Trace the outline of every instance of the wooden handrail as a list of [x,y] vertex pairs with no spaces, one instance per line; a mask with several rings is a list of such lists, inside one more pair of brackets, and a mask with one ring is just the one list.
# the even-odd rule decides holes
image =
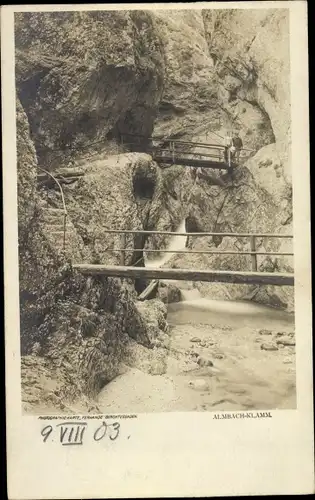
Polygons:
[[38,166],[36,167],[44,172],[55,181],[59,188],[61,195],[62,202],[63,206],[64,215],[63,230],[63,249],[65,252],[66,240],[66,226],[67,214],[68,216],[63,191],[61,185],[54,175],[53,175],[49,172],[41,167]]
[[[168,143],[186,144],[190,144],[194,146],[200,146],[206,148],[216,148],[224,150],[225,146],[223,145],[213,144],[198,142],[188,141],[184,141],[176,139],[166,138],[162,136],[150,137],[145,136],[138,134],[133,134],[125,133],[120,135],[122,136],[120,137],[138,137],[148,141],[156,141]],[[253,152],[256,152],[256,150],[245,148],[240,149],[243,151]],[[132,143],[135,144],[140,144],[138,143]]]
[[140,230],[116,229],[103,229],[104,232],[109,233],[117,234],[121,233],[130,234],[143,234],[172,235],[181,236],[204,237],[210,236],[227,237],[241,237],[246,238],[251,236],[263,238],[293,238],[293,235],[282,234],[262,233],[235,233],[205,232],[194,232],[180,233],[172,231]]
[[[125,237],[121,238],[122,245],[120,249],[110,249],[105,251],[108,252],[115,253],[119,252],[121,265],[124,265],[125,261],[125,254],[129,252],[140,252],[148,254],[152,253],[167,254],[185,254],[214,255],[247,255],[251,256],[251,270],[257,273],[258,265],[257,259],[259,255],[266,256],[286,256],[293,257],[295,253],[291,252],[263,251],[256,251],[256,238],[271,238],[275,239],[280,238],[286,238],[293,239],[292,235],[279,234],[227,233],[181,233],[166,231],[145,231],[123,230],[104,230],[104,232],[118,234]],[[229,237],[236,237],[249,238],[250,246],[250,251],[220,250],[180,250],[158,249],[136,248],[125,248],[126,239],[125,238],[126,234],[157,234],[162,235],[202,237],[210,236]]]
[[[224,152],[226,146],[216,145],[203,145],[196,143],[185,142],[175,141],[164,141],[162,142],[173,144],[177,144],[190,145],[195,146],[202,149],[212,149],[222,151]],[[171,148],[167,148],[156,146],[149,146],[145,147],[145,151],[165,151],[169,152],[173,150]],[[197,153],[190,151],[175,150],[177,154],[201,154],[204,156],[208,156],[204,153]],[[124,142],[123,144],[126,146],[139,146],[140,144],[135,142],[129,143]],[[241,147],[240,153],[252,152],[255,150],[249,150]]]
[[271,255],[288,256],[292,256],[295,254],[291,252],[267,252],[261,251],[263,252],[251,251],[231,251],[209,250],[211,251],[205,250],[171,250],[157,249],[135,248],[121,248],[117,249],[113,249],[103,250],[106,252],[121,252],[126,253],[131,251],[133,252],[142,251],[148,253],[159,253],[194,254],[213,254],[248,255]]
[[209,158],[221,158],[221,155],[203,153],[198,152],[198,153],[190,151],[173,151],[169,149],[159,149],[161,148],[155,149],[150,149],[152,148],[146,150],[148,151],[148,150],[152,152],[153,151],[157,153],[165,152],[169,153],[173,155],[177,158],[183,155],[199,156]]

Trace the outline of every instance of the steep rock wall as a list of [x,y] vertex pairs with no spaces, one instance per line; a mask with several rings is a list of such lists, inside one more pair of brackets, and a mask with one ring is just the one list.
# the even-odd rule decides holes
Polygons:
[[[178,137],[216,144],[227,130],[236,129],[240,131],[246,147],[256,149],[275,141],[275,135],[269,114],[272,104],[267,98],[267,89],[264,95],[270,106],[262,106],[262,98],[257,98],[257,71],[260,75],[260,66],[256,65],[246,47],[250,45],[256,27],[259,33],[264,21],[266,28],[263,36],[267,37],[270,29],[277,28],[269,23],[270,12],[264,11],[260,18],[262,25],[257,23],[251,31],[251,16],[254,11],[241,11],[233,17],[234,10],[216,10],[188,11],[157,11],[155,15],[164,49],[166,65],[164,91],[155,126],[155,133],[167,136]],[[264,46],[270,46],[264,38],[260,45],[260,62],[264,54]],[[272,70],[278,74],[287,69],[276,65]],[[261,79],[268,72],[268,68],[264,66]],[[280,14],[275,13],[275,18],[279,21]],[[280,40],[281,32],[276,30],[278,38]],[[242,29],[243,24],[250,29]],[[277,115],[278,123],[282,119]],[[281,103],[278,108],[281,113]],[[286,39],[281,46],[286,44]]]
[[[103,385],[114,378],[125,364],[140,364],[148,357],[145,367],[149,372],[152,368],[153,356],[149,354],[156,336],[167,330],[164,310],[152,306],[151,322],[147,320],[147,310],[143,312],[135,306],[133,287],[114,279],[88,279],[73,272],[70,264],[47,239],[43,231],[42,216],[45,209],[40,193],[36,191],[36,160],[34,147],[29,134],[29,125],[21,104],[17,101],[18,192],[19,202],[19,231],[20,318],[22,386],[22,402],[25,411],[75,411],[77,400],[81,401],[81,410],[97,409],[91,401]],[[80,231],[85,223],[96,235],[103,222],[101,216],[112,206],[112,216],[115,206],[106,182],[101,183],[102,178],[117,177],[118,171],[116,161],[109,166],[102,164],[98,176],[90,172],[83,184],[85,196],[81,197],[79,188],[73,201],[70,187],[65,195],[70,207],[69,213],[77,214],[78,220],[73,218]],[[128,154],[126,164],[136,169],[124,170],[126,177],[122,176],[120,187],[126,190],[119,195],[119,189],[115,191],[116,209],[120,198],[122,208],[126,208],[127,197],[123,198],[124,194],[134,195],[132,173],[152,171],[158,176],[150,158],[131,161]],[[106,235],[102,233],[101,252],[93,239],[93,245],[85,245],[86,256],[97,255],[99,259],[104,257]],[[135,210],[131,222],[142,225],[141,210],[133,198],[128,207]],[[96,195],[94,181],[104,195],[95,203]],[[49,194],[58,203],[57,191]],[[162,349],[160,353],[162,371],[164,366]],[[82,222],[82,214],[89,216]],[[142,208],[145,214],[146,202]],[[139,355],[140,343],[143,349]]]
[[[287,151],[290,145],[290,65],[289,42],[289,10],[283,9],[227,10],[203,11],[205,29],[210,55],[216,59],[215,69],[220,87],[227,91],[227,98],[224,103],[227,109],[229,104],[236,109],[234,114],[236,123],[244,121],[244,113],[240,112],[243,105],[251,104],[268,117],[274,137],[274,142],[280,147]],[[290,169],[289,164],[286,169],[289,176]]]
[[29,135],[29,125],[27,117],[21,104],[17,97],[16,104],[16,119],[17,135],[19,139],[17,142],[17,169],[18,183],[17,187],[18,195],[18,216],[19,238],[22,239],[27,235],[29,224],[33,217],[36,203],[36,195],[37,159],[35,149]]
[[162,89],[164,66],[162,50],[157,32],[154,27],[154,18],[150,12],[134,12],[122,11],[98,12],[17,13],[15,19],[16,69],[18,93],[29,118],[32,136],[39,156],[42,162],[52,161],[58,152],[71,148],[74,150],[91,142],[104,141],[109,131],[118,136],[121,132],[150,133],[152,129],[155,109],[160,99]]
[[[245,147],[254,150],[238,169],[233,180],[225,174],[215,173],[208,177],[206,172],[194,184],[194,177],[184,168],[172,167],[162,174],[170,192],[179,191],[178,196],[182,204],[182,213],[186,214],[187,229],[191,231],[264,232],[292,234],[292,195],[290,153],[290,102],[289,27],[288,11],[284,9],[260,9],[254,10],[208,9],[190,16],[190,12],[173,12],[171,17],[165,11],[157,14],[164,35],[166,60],[166,80],[164,94],[167,98],[168,112],[161,106],[155,124],[155,132],[208,143],[222,143],[222,137],[226,130],[239,130]],[[234,299],[247,298],[286,308],[293,309],[293,289],[276,287],[242,287],[234,285],[217,285],[199,284],[199,288],[208,296]],[[249,257],[223,256],[177,257],[170,262],[177,267],[189,267],[248,270],[250,265]],[[234,241],[229,240],[217,241],[203,239],[188,242],[191,249],[249,250],[249,242],[244,240]],[[259,269],[293,272],[293,257],[259,257]],[[292,240],[257,240],[257,250],[292,252]],[[214,185],[217,180],[223,182],[223,186]],[[183,30],[183,38],[178,36]],[[199,93],[203,89],[201,101]]]

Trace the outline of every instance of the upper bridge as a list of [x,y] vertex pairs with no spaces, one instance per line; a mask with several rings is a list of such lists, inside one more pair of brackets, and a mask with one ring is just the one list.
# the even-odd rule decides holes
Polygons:
[[136,152],[145,152],[151,155],[154,160],[159,163],[171,165],[175,164],[190,167],[223,170],[230,170],[236,167],[241,162],[255,151],[243,147],[238,154],[234,156],[227,152],[225,146],[217,144],[213,144],[172,139],[165,139],[162,137],[146,137],[134,134],[122,134],[120,137],[121,143],[131,151]]

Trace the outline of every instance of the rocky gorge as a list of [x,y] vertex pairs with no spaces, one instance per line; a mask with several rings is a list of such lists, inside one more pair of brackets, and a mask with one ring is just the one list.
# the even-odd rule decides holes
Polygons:
[[[79,262],[119,264],[118,235],[106,233],[106,229],[175,230],[185,218],[187,231],[292,234],[292,195],[290,153],[290,111],[288,13],[286,9],[222,10],[99,11],[15,13],[17,139],[22,375],[23,410],[31,412],[98,411],[96,399],[100,390],[131,367],[149,375],[161,376],[166,371],[171,342],[171,329],[168,323],[167,303],[182,298],[179,289],[162,282],[155,299],[139,302],[136,297],[146,284],[109,278],[87,278],[74,273],[70,263]],[[237,169],[233,180],[226,174],[213,174],[225,184],[222,188],[209,178],[196,182],[189,169],[176,164],[166,169],[145,152],[132,152],[120,141],[122,134],[136,134],[211,143],[219,140],[229,130],[238,130],[251,154]],[[292,287],[234,285],[196,282],[188,285],[204,298],[220,300],[247,300],[291,312],[294,308]],[[170,258],[168,267],[246,270],[249,265],[248,256],[186,254]],[[40,167],[51,173],[79,168],[84,175],[63,187],[67,216],[66,252],[61,252],[62,226],[62,200],[56,186],[47,191],[38,185],[37,176]],[[249,250],[249,242],[244,238],[205,238],[187,240],[187,249]],[[126,264],[134,264],[142,257],[133,248],[155,249],[165,247],[169,241],[160,235],[147,238],[128,235]],[[260,257],[259,270],[294,272],[292,257]],[[260,238],[256,247],[261,251],[292,251],[291,241]]]

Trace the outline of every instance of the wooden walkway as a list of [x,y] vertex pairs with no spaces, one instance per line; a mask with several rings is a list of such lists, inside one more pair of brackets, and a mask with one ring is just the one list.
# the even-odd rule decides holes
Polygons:
[[[204,168],[222,170],[230,170],[237,167],[237,163],[233,162],[233,156],[228,161],[225,157],[225,147],[219,144],[201,143],[189,141],[184,141],[173,139],[166,139],[155,137],[145,137],[131,134],[121,135],[121,143],[131,151],[136,152],[144,152],[150,154],[155,161],[162,164],[177,165],[198,168]],[[243,148],[240,153],[240,158],[248,157],[253,151]]]
[[[286,257],[293,256],[293,252],[257,251],[256,246],[256,238],[273,239],[293,239],[292,235],[281,234],[221,233],[210,232],[204,233],[179,233],[166,231],[118,230],[110,229],[103,232],[120,235],[121,247],[117,249],[110,249],[111,252],[120,254],[120,265],[80,264],[73,265],[73,269],[85,275],[102,276],[137,279],[170,280],[198,281],[256,285],[294,286],[294,273],[286,273],[258,271],[258,256],[265,256],[269,255]],[[192,269],[156,268],[136,267],[136,265],[125,265],[125,255],[130,252],[134,255],[142,255],[141,259],[143,262],[143,253],[152,253],[199,254],[246,255],[250,257],[251,265],[251,271],[204,270]],[[141,235],[150,235],[154,234],[193,237],[220,236],[224,238],[249,238],[250,250],[221,250],[217,248],[213,250],[163,250],[140,248],[128,248],[126,236]]]
[[229,271],[205,270],[146,268],[127,266],[115,266],[84,264],[75,264],[72,268],[85,275],[106,276],[124,278],[160,279],[193,281],[216,282],[254,285],[252,284],[271,285],[277,285],[281,286],[285,285],[294,286],[294,275],[286,273],[251,272]]
[[222,170],[229,170],[230,168],[234,168],[238,165],[231,163],[231,166],[221,161],[221,162],[210,159],[188,158],[182,155],[176,155],[176,157],[168,156],[159,156],[158,152],[157,154],[153,153],[152,158],[158,163],[173,165],[180,165],[190,167]]

